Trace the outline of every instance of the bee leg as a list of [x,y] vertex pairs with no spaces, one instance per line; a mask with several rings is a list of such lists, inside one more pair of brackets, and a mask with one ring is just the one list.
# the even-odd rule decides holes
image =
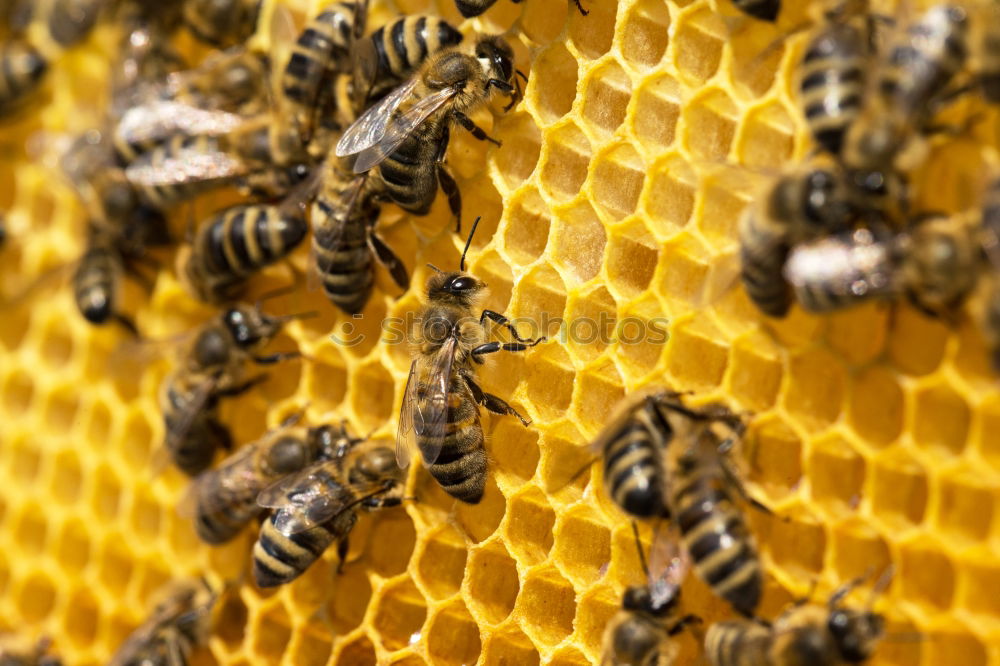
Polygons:
[[515,342],[503,343],[496,341],[482,344],[474,348],[471,353],[474,359],[482,355],[498,352],[502,350],[512,352],[524,351],[547,339],[544,337],[540,337],[528,343]]
[[235,397],[240,395],[266,380],[268,376],[265,372],[253,377],[242,383],[228,388],[219,389],[215,392],[217,397]]
[[466,376],[465,380],[471,391],[476,402],[484,407],[492,413],[500,415],[512,415],[519,419],[526,428],[531,422],[527,420],[504,400],[492,394],[484,392],[473,380]]
[[367,241],[370,249],[374,254],[379,263],[388,271],[396,284],[403,290],[407,289],[409,285],[409,276],[404,263],[384,241],[373,231],[368,234]]
[[720,456],[719,460],[720,466],[727,480],[737,492],[751,507],[768,515],[774,515],[773,511],[758,500],[752,497],[748,492],[733,465],[727,456],[733,445],[734,440],[730,439],[723,443],[719,448]]
[[368,508],[378,509],[379,508],[388,508],[401,505],[404,498],[400,497],[380,497],[376,496],[367,498],[362,503],[362,505]]
[[486,319],[489,319],[498,324],[503,326],[510,331],[513,337],[519,342],[531,343],[535,341],[531,339],[522,338],[518,333],[515,327],[511,324],[509,319],[503,315],[494,311],[486,309],[482,311],[479,324],[484,325]]
[[140,338],[141,336],[134,322],[126,315],[119,313],[113,313],[112,318],[132,335],[137,338]]
[[693,614],[687,614],[678,620],[669,628],[667,632],[669,636],[673,636],[679,634],[686,626],[694,624],[701,624],[703,619],[698,616]]
[[573,0],[573,2],[583,17],[589,15],[589,11],[583,8],[580,0]]
[[290,352],[277,352],[269,355],[261,356],[251,356],[251,359],[256,363],[262,365],[276,364],[281,361],[300,357],[302,352],[295,351]]
[[166,658],[166,666],[183,666],[188,662],[181,647],[182,641],[178,629],[174,626],[164,628],[163,644],[164,643],[167,651]]
[[461,193],[456,182],[445,165],[440,161],[437,168],[438,177],[441,189],[447,198],[449,208],[456,220],[456,234],[461,234],[461,216],[462,206]]
[[472,121],[468,116],[461,112],[455,112],[451,115],[462,127],[468,131],[477,139],[483,141],[489,141],[493,143],[498,147],[502,145],[502,142],[491,137],[481,128]]
[[338,543],[337,547],[338,563],[336,571],[337,575],[342,575],[349,549],[349,537],[345,535]]

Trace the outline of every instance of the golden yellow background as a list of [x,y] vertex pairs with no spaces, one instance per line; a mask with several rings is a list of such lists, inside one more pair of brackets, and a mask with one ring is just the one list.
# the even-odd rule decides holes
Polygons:
[[[894,635],[879,650],[875,664],[1000,665],[1000,397],[974,317],[961,317],[954,330],[904,307],[873,305],[825,318],[795,312],[785,321],[763,320],[731,281],[736,219],[769,174],[811,148],[795,103],[795,71],[808,33],[780,40],[809,10],[794,0],[776,27],[743,20],[727,1],[585,0],[586,18],[563,0],[500,1],[464,31],[507,32],[529,81],[524,102],[505,116],[483,112],[476,119],[505,143],[495,150],[456,130],[450,155],[465,201],[465,229],[476,214],[484,217],[470,254],[472,270],[492,288],[486,305],[517,317],[670,319],[668,344],[582,344],[555,339],[523,355],[497,354],[480,373],[484,388],[511,400],[535,422],[526,430],[513,419],[484,417],[492,463],[491,481],[480,506],[453,503],[420,469],[411,469],[409,489],[420,501],[360,521],[349,562],[337,577],[332,552],[293,585],[261,593],[246,578],[252,531],[221,549],[202,546],[176,506],[188,480],[172,468],[156,476],[151,461],[164,433],[156,394],[172,360],[129,345],[121,329],[93,329],[76,313],[64,267],[82,253],[83,209],[52,168],[26,156],[23,139],[40,130],[54,136],[99,124],[105,67],[116,42],[114,27],[101,26],[86,44],[57,58],[36,107],[0,129],[0,208],[7,210],[9,241],[0,254],[3,291],[8,297],[41,275],[55,273],[23,305],[2,310],[0,349],[0,630],[51,637],[67,664],[102,664],[143,616],[155,591],[169,579],[204,574],[234,583],[219,606],[209,650],[219,665],[380,663],[585,664],[599,659],[602,630],[617,608],[624,585],[642,582],[628,521],[604,497],[598,469],[566,486],[612,407],[629,389],[662,383],[757,414],[743,453],[752,492],[787,520],[750,514],[769,573],[762,613],[770,617],[817,582],[820,597],[844,580],[895,564],[895,579],[879,603]],[[291,324],[273,346],[308,355],[274,370],[270,381],[221,409],[238,443],[250,441],[306,404],[310,424],[347,417],[356,432],[392,438],[409,362],[407,348],[378,343],[381,320],[418,309],[426,262],[455,267],[460,247],[440,197],[430,217],[411,221],[386,205],[381,229],[414,273],[414,287],[401,298],[384,273],[363,318],[351,321],[306,287],[266,306],[274,313],[321,309],[321,317]],[[990,113],[975,134],[937,146],[916,194],[950,210],[976,203],[996,119]],[[169,340],[212,315],[184,294],[165,262],[151,297],[129,283],[124,308],[151,339]],[[691,576],[683,589],[686,609],[714,621],[728,612]],[[400,12],[436,11],[458,24],[451,0],[396,2]],[[289,281],[288,267],[278,266],[254,283],[254,294]],[[348,349],[327,339],[349,322],[365,341]],[[178,214],[178,231],[189,215],[206,216],[215,204],[202,202]],[[690,634],[683,635],[684,663],[699,663]],[[393,17],[393,7],[376,1],[373,25]],[[321,3],[295,2],[300,22]],[[304,245],[293,259],[304,270],[309,254]],[[185,38],[186,52],[205,52]]]

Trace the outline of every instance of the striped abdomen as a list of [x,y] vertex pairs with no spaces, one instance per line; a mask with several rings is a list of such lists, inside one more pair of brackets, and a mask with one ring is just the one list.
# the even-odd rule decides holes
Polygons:
[[325,9],[308,23],[296,41],[281,80],[282,91],[286,99],[292,103],[292,114],[303,137],[311,135],[313,122],[317,114],[321,87],[337,68],[342,66],[348,55],[351,43],[355,10],[355,3],[339,2]]
[[812,40],[803,58],[800,88],[801,102],[805,117],[815,140],[828,151],[836,155],[840,153],[846,131],[860,113],[865,84],[866,48],[862,34],[856,27],[838,22]]
[[188,275],[201,283],[218,284],[227,288],[246,279],[255,272],[284,258],[304,239],[308,227],[303,216],[283,212],[279,207],[268,205],[233,206],[214,216],[199,227],[189,259]]
[[[259,536],[253,548],[253,574],[257,585],[262,588],[279,586],[295,579],[303,573],[335,542],[346,538],[356,521],[357,515],[354,510],[346,510],[329,522],[286,536],[277,530],[274,524],[276,513],[271,516],[262,524]],[[345,507],[354,500],[353,496],[339,484],[334,484],[339,488],[337,500]]]
[[427,215],[436,195],[438,186],[437,173],[437,155],[447,134],[443,129],[444,123],[427,122],[404,141],[395,152],[377,166],[379,178],[379,195],[385,197],[408,212],[418,215]]
[[183,7],[183,15],[185,23],[194,36],[204,42],[217,47],[223,47],[241,43],[253,35],[261,3],[260,0],[185,0]]
[[781,8],[781,0],[733,0],[733,4],[740,10],[746,14],[757,19],[774,22]]
[[920,20],[908,29],[903,42],[894,46],[888,56],[889,66],[883,68],[879,88],[889,109],[898,110],[908,115],[925,115],[934,97],[943,92],[950,81],[963,68],[968,52],[968,29],[965,11],[955,6],[938,5],[927,11]]
[[705,657],[712,666],[771,666],[772,662],[768,655],[771,644],[771,630],[760,624],[739,620],[718,622],[709,626],[705,638]]
[[[367,241],[371,226],[377,218],[379,209],[365,201],[354,201],[348,185],[340,178],[332,164],[312,208],[314,268],[321,281],[326,294],[333,304],[348,314],[357,314],[363,309],[369,298],[374,284],[374,267]],[[366,197],[363,192],[355,196]]]
[[760,599],[762,584],[761,569],[752,537],[739,510],[732,500],[721,471],[713,465],[698,465],[690,474],[673,479],[671,510],[697,574],[713,589],[717,595],[730,603],[734,609],[746,616],[752,615]]
[[[231,442],[229,434],[225,427],[217,421],[215,414],[215,400],[210,400],[194,417],[189,417],[187,413],[190,408],[190,403],[195,391],[199,389],[203,376],[190,376],[181,371],[169,378],[162,406],[166,436],[166,446],[173,461],[181,471],[192,476],[200,473],[209,467],[214,457],[215,451],[220,447],[228,448]],[[190,425],[183,430],[179,430],[180,425],[190,418]]]
[[100,325],[106,323],[115,312],[116,287],[122,268],[120,256],[110,244],[92,240],[80,261],[73,278],[75,301],[80,312],[89,322]]
[[42,54],[27,42],[22,40],[12,40],[8,41],[0,41],[0,116],[13,111],[39,84],[48,67],[47,63]]
[[381,97],[395,84],[407,77],[431,55],[442,49],[459,43],[463,37],[454,27],[437,17],[424,15],[409,15],[401,18],[376,30],[370,37],[377,59],[376,69],[371,75],[371,88],[368,95],[370,99]]
[[[488,466],[479,411],[471,392],[457,373],[452,379],[446,422],[436,431],[420,428],[421,419],[416,418],[416,442],[422,453],[434,447],[440,447],[440,453],[436,461],[427,469],[448,494],[466,503],[477,504],[482,498],[485,488]],[[418,397],[417,404],[414,408],[428,414],[432,411],[424,397]],[[426,395],[426,386],[418,386],[418,396]]]
[[615,503],[627,513],[638,518],[650,518],[669,515],[664,494],[664,472],[662,464],[662,452],[643,424],[631,419],[619,436],[609,442],[604,451],[604,481]]
[[778,225],[765,223],[753,206],[741,218],[739,230],[740,243],[741,278],[749,297],[764,314],[774,317],[782,317],[786,315],[792,303],[790,289],[782,274],[782,270],[789,251],[787,235]]

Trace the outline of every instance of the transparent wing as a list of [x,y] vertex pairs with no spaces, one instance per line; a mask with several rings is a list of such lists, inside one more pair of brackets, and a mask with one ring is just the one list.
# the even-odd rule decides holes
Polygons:
[[338,157],[343,157],[356,154],[376,144],[384,137],[394,112],[405,99],[410,96],[417,83],[416,78],[411,78],[362,114],[354,123],[345,130],[336,147],[335,153]]
[[265,439],[261,439],[242,447],[222,462],[218,468],[206,471],[194,479],[185,492],[178,505],[178,514],[186,518],[193,518],[200,509],[210,513],[216,513],[231,506],[236,502],[252,504],[264,481],[257,472],[253,458],[259,451]]
[[420,448],[425,464],[430,465],[435,463],[441,452],[442,437],[446,432],[449,403],[449,390],[452,366],[457,349],[458,338],[450,335],[427,367],[427,375],[417,377],[417,398],[414,410],[414,430],[418,436],[427,436],[432,438]]
[[288,476],[263,490],[256,499],[259,506],[275,509],[274,524],[279,532],[287,536],[303,531],[324,523],[336,516],[343,507],[344,492],[342,486],[336,482],[337,466],[334,461],[321,461],[295,474]]
[[373,168],[383,161],[396,150],[401,143],[423,122],[457,93],[459,89],[452,87],[448,87],[424,98],[398,116],[396,116],[376,144],[361,151],[356,160],[354,166],[355,173],[363,173]]
[[217,378],[210,377],[205,379],[190,393],[186,402],[176,413],[178,417],[177,420],[169,424],[166,430],[165,445],[168,453],[172,452],[180,446],[187,437],[192,427],[199,417],[214,391],[217,384]]
[[396,456],[398,466],[403,469],[408,468],[416,448],[416,438],[414,428],[414,413],[417,409],[416,383],[415,378],[417,370],[418,361],[414,360],[411,365],[402,402],[397,430],[396,445]]
[[238,158],[217,148],[206,150],[202,147],[192,147],[173,151],[155,162],[151,157],[157,153],[146,153],[125,168],[126,179],[134,185],[141,187],[158,187],[219,180],[233,178],[247,174],[250,170],[247,164]]
[[659,521],[654,532],[649,555],[649,588],[654,608],[663,607],[677,594],[690,566],[690,561],[685,548],[680,548],[680,538],[675,529],[671,527],[663,529],[663,521]]
[[364,103],[367,99],[375,80],[377,71],[378,55],[372,39],[368,38],[357,41],[351,52],[354,87],[353,93],[358,104]]
[[122,140],[132,145],[163,141],[175,134],[220,136],[233,131],[246,121],[241,115],[222,110],[212,109],[205,109],[183,102],[164,99],[129,108],[123,113],[115,128],[116,135]]

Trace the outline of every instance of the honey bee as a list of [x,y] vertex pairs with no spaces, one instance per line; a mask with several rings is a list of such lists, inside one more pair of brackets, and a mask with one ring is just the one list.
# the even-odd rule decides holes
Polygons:
[[199,583],[188,582],[177,584],[161,602],[157,604],[148,619],[130,635],[109,662],[109,666],[186,666],[194,650],[207,642],[211,612],[217,596],[203,581]]
[[266,374],[243,379],[244,366],[248,360],[261,366],[300,356],[298,352],[280,352],[262,355],[257,352],[274,338],[287,321],[310,316],[314,313],[273,317],[263,313],[258,306],[238,304],[228,308],[217,317],[202,326],[182,359],[182,366],[164,382],[160,400],[166,431],[165,449],[179,469],[189,475],[196,475],[208,467],[218,447],[231,448],[228,430],[216,419],[216,407],[220,399],[239,395],[264,380]]
[[387,269],[395,282],[404,290],[408,288],[409,278],[405,265],[375,232],[374,227],[379,215],[379,207],[373,203],[366,190],[366,176],[351,175],[338,158],[330,158],[325,166],[321,186],[313,205],[312,215],[313,235],[313,274],[322,284],[325,293],[332,303],[348,314],[358,314],[368,301],[374,284],[374,259]]
[[[604,633],[601,666],[671,666],[676,663],[678,648],[672,639],[691,624],[701,622],[700,617],[690,614],[679,617],[680,585],[687,571],[687,562],[677,550],[673,541],[655,539],[648,567],[636,532],[636,541],[640,559],[648,581],[646,585],[628,587],[623,595],[622,608],[608,624]],[[667,553],[657,557],[658,551]]]
[[[484,13],[497,2],[494,0],[455,0],[456,7],[464,18],[470,18],[475,17]],[[573,0],[574,4],[582,16],[586,16],[589,12],[583,8],[580,0]],[[512,0],[512,2],[519,4],[522,0]]]
[[919,217],[912,222],[907,232],[900,234],[897,243],[899,257],[899,278],[910,300],[918,309],[933,316],[951,316],[968,297],[976,286],[980,277],[983,257],[979,221],[973,216],[949,216],[931,213]]
[[262,269],[288,256],[305,237],[308,227],[302,208],[294,201],[287,205],[235,205],[213,215],[198,227],[189,252],[179,254],[181,266],[180,273],[188,289],[201,300],[210,303],[221,303],[233,300],[238,296],[250,276]]
[[0,117],[9,115],[20,109],[28,96],[39,86],[48,68],[48,62],[39,50],[23,39],[0,40]]
[[329,425],[309,428],[295,426],[301,415],[296,415],[284,422],[279,428],[232,454],[216,468],[203,473],[194,481],[185,502],[195,505],[194,516],[197,533],[204,542],[211,544],[222,544],[232,539],[262,511],[256,500],[261,491],[288,475],[299,471],[321,458],[335,456],[337,443],[352,441],[344,433]]
[[[825,607],[809,603],[805,600],[794,603],[771,626],[758,620],[739,620],[719,622],[709,627],[705,639],[705,653],[711,666],[795,666],[803,664],[830,666],[864,663],[871,657],[884,632],[884,617],[871,611],[871,601],[865,609],[850,608],[842,604],[845,597],[861,581],[851,581],[834,592]],[[872,600],[880,589],[877,583]]]
[[752,617],[760,598],[762,587],[762,572],[754,539],[736,502],[735,495],[755,508],[770,513],[767,509],[748,495],[727,457],[728,451],[742,435],[744,428],[741,418],[719,404],[694,409],[684,406],[680,401],[661,399],[659,403],[677,443],[669,448],[667,471],[670,483],[667,500],[671,515],[698,576],[742,615]]
[[948,86],[965,64],[968,54],[968,23],[965,10],[955,5],[942,4],[932,6],[915,22],[907,28],[900,39],[890,45],[877,80],[877,94],[867,104],[865,110],[845,133],[841,157],[848,170],[864,172],[891,172],[897,167],[896,163],[916,133],[927,126],[940,101],[950,97]]
[[[476,318],[473,308],[485,289],[485,283],[465,271],[465,258],[478,222],[478,217],[469,235],[457,272],[436,271],[427,281],[427,302],[420,316],[414,352],[416,357],[411,366],[401,406],[395,451],[400,467],[405,469],[414,455],[420,455],[431,474],[448,494],[466,503],[475,504],[481,500],[485,487],[488,463],[478,404],[495,414],[516,416],[526,427],[530,423],[505,401],[482,390],[475,381],[475,366],[485,362],[484,355],[501,351],[522,352],[546,339],[526,339],[521,337],[507,318],[492,310],[484,310]],[[487,320],[505,327],[514,336],[515,342],[487,341]]]
[[[392,448],[371,443],[357,446],[362,440],[349,439],[339,447],[343,453],[333,459],[319,462],[263,491],[257,500],[260,505],[274,510],[269,519],[263,523],[259,537],[253,548],[253,575],[259,588],[273,587],[293,581],[315,562],[330,545],[337,541],[340,567],[348,551],[348,537],[357,519],[358,507],[369,510],[398,506],[403,500],[404,475],[396,464]],[[345,430],[340,438],[348,438]]]
[[213,46],[223,48],[244,42],[253,35],[262,4],[260,0],[185,0],[183,6],[183,15],[184,21],[190,32],[198,39]]
[[782,272],[788,253],[795,244],[846,229],[852,221],[856,208],[853,202],[853,193],[839,171],[818,167],[795,171],[778,178],[762,198],[749,207],[740,220],[739,227],[741,270],[742,281],[750,298],[764,314],[774,317],[784,317],[792,304],[792,295]]
[[457,47],[442,50],[427,59],[416,74],[368,110],[344,132],[336,147],[336,155],[342,157],[356,155],[353,170],[359,174],[371,171],[372,188],[379,198],[393,202],[411,213],[423,215],[429,211],[440,182],[453,213],[460,223],[461,199],[457,185],[442,161],[447,147],[451,123],[457,123],[469,131],[478,139],[500,143],[490,137],[465,114],[486,103],[495,90],[511,96],[511,107],[520,96],[520,86],[514,75],[525,76],[513,68],[513,52],[508,44],[499,36],[481,36],[472,47],[472,56]]
[[665,452],[673,431],[663,410],[667,402],[676,402],[680,394],[669,391],[654,391],[637,394],[623,402],[616,414],[594,440],[591,449],[604,457],[603,472],[604,482],[614,502],[629,515],[641,519],[668,518]]
[[994,369],[1000,373],[1000,280],[997,269],[1000,265],[1000,179],[993,181],[985,193],[982,217],[982,241],[983,253],[990,269],[990,280],[983,322],[984,332]]
[[62,661],[59,657],[49,654],[52,640],[44,636],[29,646],[17,636],[0,636],[0,666],[62,666]]
[[867,300],[894,295],[899,286],[896,277],[896,256],[892,239],[867,228],[840,233],[797,246],[792,250],[784,267],[784,275],[794,292],[797,302],[806,310],[812,312],[829,312],[855,305]]
[[980,49],[979,78],[982,93],[987,102],[991,104],[1000,104],[1000,3],[993,1],[981,22],[982,30]]

